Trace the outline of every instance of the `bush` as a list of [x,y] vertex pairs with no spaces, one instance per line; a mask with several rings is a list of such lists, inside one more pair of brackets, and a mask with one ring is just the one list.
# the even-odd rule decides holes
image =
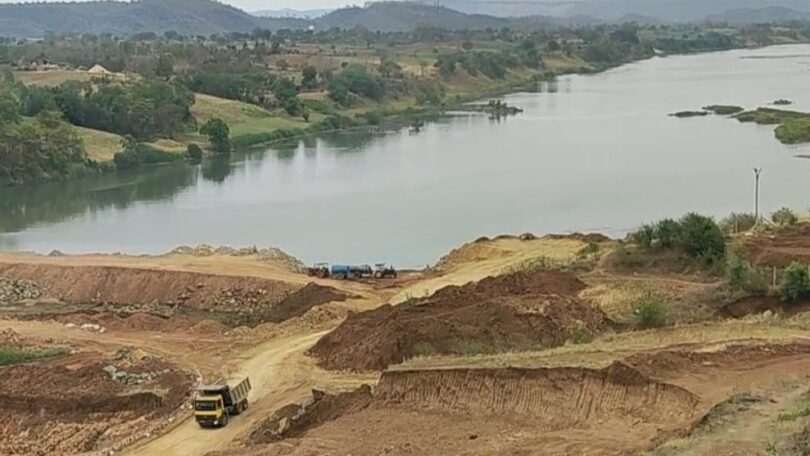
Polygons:
[[756,225],[757,219],[756,215],[751,213],[733,213],[720,221],[720,226],[723,232],[727,234],[732,234],[749,231]]
[[667,312],[661,300],[649,293],[634,306],[634,313],[637,317],[639,327],[643,329],[659,328],[667,325]]
[[230,130],[228,125],[222,119],[215,117],[208,120],[200,129],[200,133],[208,137],[217,155],[229,155],[231,151]]
[[653,227],[653,237],[658,247],[665,248],[671,248],[675,246],[678,240],[681,229],[679,223],[672,219],[666,218],[656,223]]
[[704,258],[711,261],[723,257],[726,250],[725,238],[722,231],[712,218],[693,213],[684,216],[679,223],[679,243],[686,253],[692,256]]
[[771,218],[773,222],[780,226],[792,226],[798,222],[798,217],[793,211],[788,208],[781,208],[772,214]]
[[796,262],[792,262],[786,269],[780,285],[780,292],[783,301],[794,302],[810,296],[810,273],[807,265]]
[[723,232],[712,218],[693,213],[689,213],[678,221],[670,219],[664,219],[652,225],[643,225],[630,235],[630,239],[643,247],[654,248],[673,249],[677,248],[681,249],[690,256],[703,258],[712,261],[723,257],[726,247]]
[[196,160],[202,160],[203,152],[199,145],[194,143],[190,143],[187,148],[186,154],[189,159]]
[[767,275],[756,269],[752,268],[740,248],[734,248],[728,255],[726,271],[726,276],[730,287],[734,289],[740,289],[748,293],[759,295],[763,295],[767,293],[769,285]]

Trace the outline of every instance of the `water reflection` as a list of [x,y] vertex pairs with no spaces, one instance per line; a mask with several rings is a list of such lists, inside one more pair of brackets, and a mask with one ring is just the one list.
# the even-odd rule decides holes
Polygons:
[[231,174],[233,166],[231,162],[228,158],[216,158],[210,160],[204,161],[201,166],[201,171],[202,177],[206,180],[221,184],[225,181],[227,177]]
[[0,232],[17,232],[34,225],[60,222],[78,214],[93,213],[108,208],[125,209],[135,201],[157,201],[169,199],[180,190],[195,185],[197,181],[197,168],[183,164],[146,168],[133,172],[114,173],[40,185],[0,188]]

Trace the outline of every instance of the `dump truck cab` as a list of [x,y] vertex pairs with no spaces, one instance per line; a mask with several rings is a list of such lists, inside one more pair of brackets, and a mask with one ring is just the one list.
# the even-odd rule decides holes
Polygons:
[[215,384],[197,387],[197,394],[194,400],[194,413],[195,419],[201,427],[222,427],[227,425],[231,416],[238,415],[248,408],[248,395],[251,388],[249,378],[234,379]]
[[222,396],[218,395],[199,395],[195,398],[194,405],[194,412],[196,420],[200,426],[207,427],[226,426],[229,418],[223,402]]

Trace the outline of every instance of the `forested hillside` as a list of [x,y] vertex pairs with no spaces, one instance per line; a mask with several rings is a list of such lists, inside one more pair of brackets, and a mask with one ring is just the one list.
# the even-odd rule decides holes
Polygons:
[[135,33],[173,31],[189,34],[209,35],[215,33],[252,30],[270,24],[267,20],[252,16],[238,9],[209,0],[142,0],[129,3],[113,1],[81,2],[77,3],[46,3],[0,4],[0,36],[16,36],[29,37],[44,36],[47,32],[58,33],[110,33],[118,35],[130,35]]

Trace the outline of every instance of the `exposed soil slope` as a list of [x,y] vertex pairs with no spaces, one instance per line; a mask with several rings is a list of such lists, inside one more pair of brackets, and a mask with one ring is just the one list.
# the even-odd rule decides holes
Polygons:
[[792,227],[784,228],[771,235],[760,235],[745,239],[743,244],[753,264],[760,266],[774,266],[780,268],[785,267],[795,260],[804,263],[810,263],[810,224],[803,223]]
[[[39,364],[13,366],[0,369],[0,399],[5,411],[0,418],[0,455],[43,455],[70,454],[107,448],[130,437],[137,431],[153,430],[162,424],[161,419],[175,411],[186,400],[192,381],[191,377],[166,362],[155,360],[141,360],[129,363],[124,360],[111,360],[94,353],[83,353]],[[131,374],[148,374],[150,378],[134,385],[115,380],[102,368],[114,364]],[[134,421],[140,421],[140,426],[131,426]]]
[[[651,380],[621,362],[599,370],[575,368],[538,369],[459,369],[385,372],[373,394],[367,386],[348,393],[332,395],[319,394],[301,407],[289,406],[282,409],[252,432],[247,442],[254,445],[307,435],[311,431],[318,428],[318,438],[303,440],[300,450],[287,452],[290,448],[277,445],[254,448],[255,453],[241,449],[239,454],[306,454],[315,447],[327,454],[343,453],[329,445],[336,429],[351,427],[357,431],[351,442],[345,439],[338,446],[352,454],[369,455],[391,452],[401,454],[617,454],[610,437],[606,438],[604,447],[592,445],[600,430],[608,430],[632,423],[626,435],[647,442],[689,426],[699,417],[697,410],[698,398],[684,389]],[[561,441],[554,433],[579,429],[580,437],[595,439],[590,443]],[[548,451],[525,453],[535,442]],[[392,439],[375,438],[373,434],[381,432]],[[382,431],[382,422],[397,424]],[[624,448],[632,448],[634,443],[626,443]],[[412,439],[405,437],[410,429]]]
[[451,286],[441,289],[429,298],[415,299],[395,307],[388,305],[366,312],[352,314],[334,331],[319,341],[311,351],[321,366],[329,369],[378,370],[420,354],[488,352],[560,345],[576,334],[589,335],[610,325],[609,319],[599,310],[575,297],[586,286],[572,275],[552,270],[538,270],[488,278],[462,287]]

